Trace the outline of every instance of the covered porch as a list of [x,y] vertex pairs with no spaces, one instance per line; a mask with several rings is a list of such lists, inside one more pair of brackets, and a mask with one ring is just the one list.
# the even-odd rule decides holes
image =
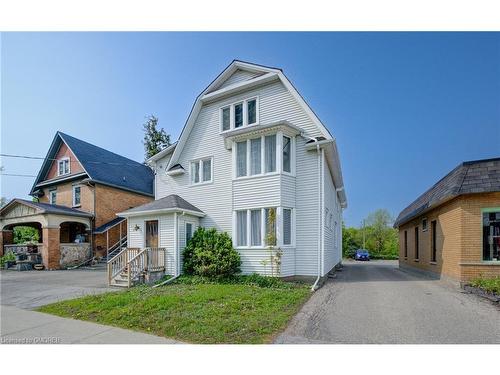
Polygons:
[[128,229],[127,248],[108,262],[108,273],[110,285],[129,286],[133,284],[135,280],[139,280],[139,276],[142,272],[146,279],[154,280],[152,275],[160,269],[162,274],[157,277],[165,275],[178,276],[182,270],[182,251],[196,229],[200,224],[200,219],[206,216],[203,212],[177,195],[171,195],[166,197],[117,214],[121,217],[127,218]]
[[[31,265],[41,263],[46,270],[63,269],[78,264],[92,257],[91,234],[91,226],[92,214],[67,207],[18,199],[14,199],[0,210],[0,250],[1,256],[11,250],[19,260]],[[19,239],[14,238],[15,229],[21,227],[35,228],[36,240],[25,243],[19,243]]]

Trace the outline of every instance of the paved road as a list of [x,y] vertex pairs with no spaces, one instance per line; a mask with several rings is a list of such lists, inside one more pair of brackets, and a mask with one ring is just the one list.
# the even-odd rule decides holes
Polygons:
[[342,272],[338,273],[337,279],[329,280],[325,286],[316,292],[291,323],[284,333],[277,338],[276,343],[282,343],[397,344],[401,343],[414,344],[471,344],[500,343],[500,306],[476,296],[463,293],[459,288],[438,280],[434,280],[399,269],[396,262],[374,261],[361,263],[347,262]]
[[63,271],[30,271],[22,272],[0,270],[0,344],[33,343],[57,343],[128,344],[167,344],[178,343],[173,340],[146,334],[103,325],[58,317],[33,311],[34,308],[57,301],[110,291],[114,291],[118,289],[108,287],[106,281],[106,273],[104,269],[96,270],[79,269]]

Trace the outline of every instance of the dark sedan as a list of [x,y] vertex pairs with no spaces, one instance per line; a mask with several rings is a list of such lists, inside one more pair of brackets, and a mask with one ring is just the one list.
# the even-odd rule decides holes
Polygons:
[[355,254],[354,260],[366,261],[369,261],[370,259],[370,255],[368,251],[364,249],[358,249]]

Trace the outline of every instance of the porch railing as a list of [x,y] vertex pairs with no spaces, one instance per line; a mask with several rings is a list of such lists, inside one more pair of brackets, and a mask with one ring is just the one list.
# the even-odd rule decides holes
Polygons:
[[163,271],[166,269],[166,248],[146,248],[142,249],[134,248],[126,248],[114,257],[108,262],[108,281],[110,285],[120,285],[129,287],[132,286],[135,281],[140,280],[141,273]]

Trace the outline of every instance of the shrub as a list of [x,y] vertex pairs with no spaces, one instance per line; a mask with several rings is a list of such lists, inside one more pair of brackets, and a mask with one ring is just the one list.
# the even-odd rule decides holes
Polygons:
[[240,272],[240,266],[241,262],[239,254],[233,247],[231,238],[226,232],[220,233],[213,228],[207,229],[199,227],[195,232],[183,251],[184,260],[183,265],[184,274],[195,275],[213,278],[230,276]]
[[11,251],[8,251],[4,256],[0,257],[0,267],[2,267],[3,268],[6,262],[10,261],[11,262],[16,260],[16,258],[15,254]]
[[498,294],[500,295],[500,276],[495,277],[491,278],[484,278],[480,276],[480,277],[477,278],[473,280],[471,280],[470,284],[474,287],[480,288],[484,290],[489,293],[493,293]]

